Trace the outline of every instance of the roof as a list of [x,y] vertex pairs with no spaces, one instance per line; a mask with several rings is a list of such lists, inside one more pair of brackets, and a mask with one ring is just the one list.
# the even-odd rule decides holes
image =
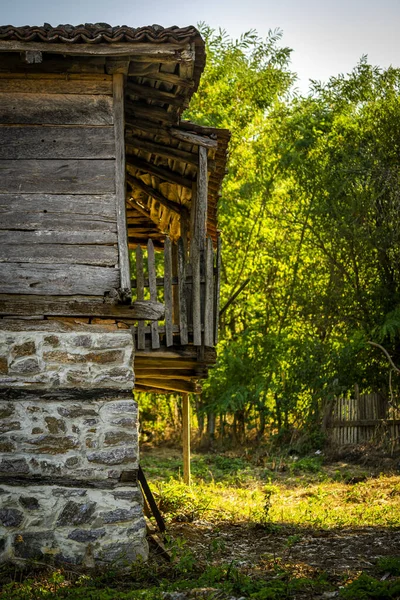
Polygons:
[[183,28],[175,27],[164,28],[158,25],[136,28],[98,23],[97,24],[28,26],[22,27],[0,26],[0,48],[3,53],[34,49],[44,52],[43,64],[23,65],[24,70],[39,71],[46,68],[46,55],[53,70],[55,64],[67,65],[68,53],[78,57],[83,54],[82,60],[107,73],[113,73],[115,68],[123,68],[127,78],[125,106],[127,179],[130,190],[127,201],[129,241],[131,248],[151,236],[156,245],[162,245],[165,235],[177,237],[181,234],[182,219],[191,207],[192,183],[196,180],[199,144],[207,147],[210,168],[208,214],[208,233],[215,243],[217,236],[217,206],[219,191],[225,172],[229,131],[202,127],[181,120],[181,116],[198,86],[205,63],[205,45],[197,29],[191,26]]
[[46,23],[42,26],[27,26],[17,27],[10,25],[0,26],[0,40],[8,40],[33,41],[71,43],[129,43],[146,42],[153,43],[168,42],[166,43],[181,42],[186,43],[195,41],[205,45],[197,29],[192,26],[181,28],[175,26],[167,28],[157,25],[134,28],[125,25],[119,26],[114,26],[104,23],[72,25],[67,24],[54,27]]

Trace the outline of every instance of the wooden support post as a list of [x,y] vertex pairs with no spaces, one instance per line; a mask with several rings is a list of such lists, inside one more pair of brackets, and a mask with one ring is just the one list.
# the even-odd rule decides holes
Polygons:
[[118,240],[119,263],[120,275],[121,299],[127,303],[131,303],[132,292],[131,291],[131,279],[129,255],[126,213],[126,209],[125,205],[126,197],[125,164],[124,113],[124,76],[116,73],[113,77],[113,105],[114,127],[116,150],[116,158],[115,162],[117,222]]
[[208,185],[207,150],[203,147],[199,147],[199,166],[197,178],[196,216],[195,217],[195,238],[196,236],[200,252],[203,252],[205,248],[207,225]]
[[188,485],[190,485],[191,476],[190,471],[190,411],[189,394],[182,394],[182,407],[183,421],[182,425],[183,439],[183,474],[184,482]]

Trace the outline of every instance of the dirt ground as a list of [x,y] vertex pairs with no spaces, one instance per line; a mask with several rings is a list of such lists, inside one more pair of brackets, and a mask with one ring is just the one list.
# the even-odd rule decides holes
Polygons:
[[205,557],[213,540],[217,542],[217,550],[213,558],[217,563],[234,563],[240,567],[253,567],[266,561],[281,560],[286,564],[303,565],[319,571],[326,571],[333,576],[362,571],[369,571],[375,565],[377,560],[384,556],[400,556],[400,530],[370,528],[329,530],[304,529],[302,533],[287,527],[278,525],[275,531],[268,532],[245,523],[231,524],[224,523],[217,526],[202,520],[188,524],[173,523],[168,526],[170,533],[188,540],[191,551],[201,558]]

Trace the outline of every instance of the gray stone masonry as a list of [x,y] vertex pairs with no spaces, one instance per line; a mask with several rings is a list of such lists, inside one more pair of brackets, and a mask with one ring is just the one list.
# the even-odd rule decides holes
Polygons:
[[131,332],[110,327],[49,321],[4,321],[0,322],[0,561],[40,560],[90,566],[100,562],[130,563],[139,556],[146,559],[148,551],[141,493],[136,480],[138,465],[138,414],[132,391],[134,383],[133,364],[133,342]]

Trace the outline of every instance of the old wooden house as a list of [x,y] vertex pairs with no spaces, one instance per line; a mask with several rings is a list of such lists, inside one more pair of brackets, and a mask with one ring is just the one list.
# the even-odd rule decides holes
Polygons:
[[197,86],[205,63],[204,42],[195,28],[125,27],[86,24],[78,26],[0,27],[0,560],[48,558],[86,565],[98,561],[130,560],[148,555],[138,478],[137,405],[131,391],[196,393],[215,358],[218,324],[220,242],[217,226],[217,200],[226,164],[229,132],[195,125],[180,118]]

